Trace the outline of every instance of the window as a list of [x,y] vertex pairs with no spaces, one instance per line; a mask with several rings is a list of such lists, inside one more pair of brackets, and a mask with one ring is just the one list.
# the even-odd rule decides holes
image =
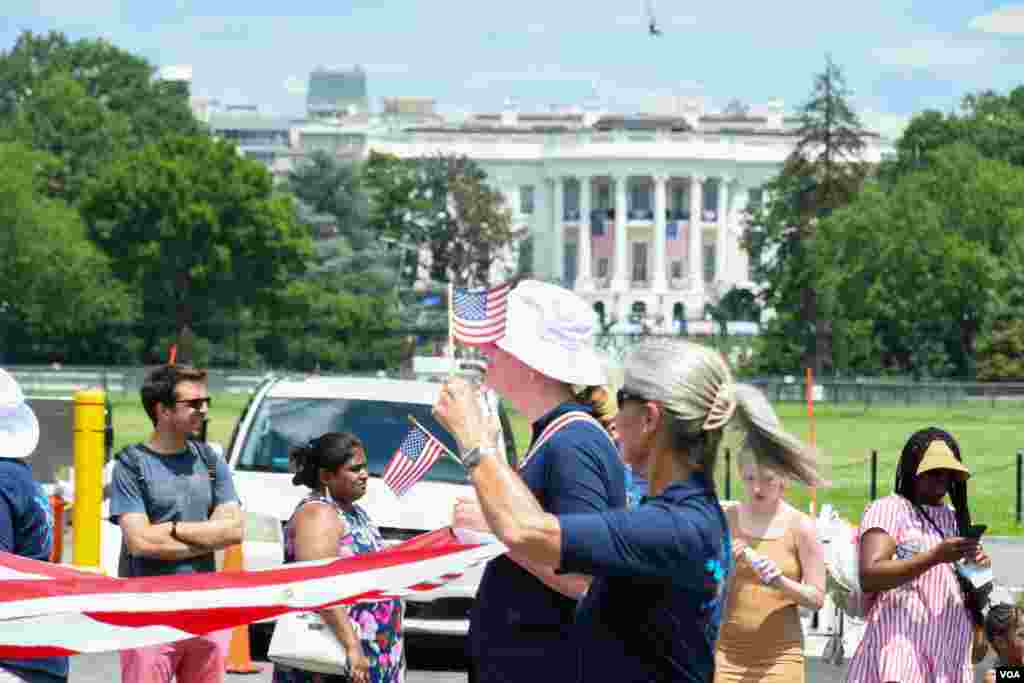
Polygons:
[[609,184],[601,184],[599,187],[597,198],[598,199],[597,208],[607,210],[613,208],[611,204],[611,189]]
[[677,185],[672,187],[670,204],[673,211],[678,212],[689,209],[689,204],[687,194],[682,186]]
[[667,239],[671,240],[678,239],[678,222],[674,220],[671,220],[666,223],[666,235]]
[[683,268],[683,262],[680,260],[674,260],[671,265],[671,278],[682,278]]
[[715,245],[713,244],[704,244],[704,261],[703,265],[704,269],[704,282],[710,284],[714,282],[716,267],[715,258],[716,260]]
[[580,212],[579,208],[580,196],[580,185],[579,181],[566,182],[564,189],[563,201],[564,213],[563,220],[572,221],[580,220]]
[[564,248],[563,259],[563,287],[571,288],[577,280],[577,243],[566,243]]
[[760,188],[753,188],[748,190],[748,210],[753,211],[758,209],[762,206],[763,198],[763,190]]
[[534,211],[534,185],[524,185],[520,187],[520,213],[528,215],[532,214]]
[[642,323],[646,316],[646,306],[645,302],[639,301],[635,301],[631,306],[630,322],[637,324]]
[[647,279],[647,243],[643,242],[636,242],[633,245],[632,281],[637,282],[645,282]]
[[605,235],[605,229],[606,219],[604,214],[596,212],[591,216],[592,236],[595,237],[601,237]]
[[[717,220],[717,215],[719,191],[719,181],[707,182],[703,183],[702,212],[705,221]],[[709,216],[716,216],[710,220]]]
[[605,278],[608,276],[609,264],[609,260],[606,256],[598,259],[597,277],[601,278]]

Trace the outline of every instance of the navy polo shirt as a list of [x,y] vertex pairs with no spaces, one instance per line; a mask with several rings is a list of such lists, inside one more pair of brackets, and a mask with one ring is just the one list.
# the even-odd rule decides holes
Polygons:
[[730,537],[726,518],[704,475],[696,472],[687,481],[675,482],[659,495],[644,500],[638,507],[590,514],[571,514],[560,516],[562,540],[560,571],[592,574],[595,579],[578,612],[576,636],[581,644],[579,681],[710,683],[714,676],[714,651],[722,618],[727,583],[733,569]]
[[[547,587],[541,581],[506,557],[502,556],[491,561],[486,567],[471,614],[469,645],[478,667],[478,680],[537,680],[537,659],[546,659],[545,680],[574,680],[576,674],[570,639],[578,602]],[[602,427],[592,422],[574,421],[565,425],[538,449],[520,472],[524,480],[545,511],[554,514],[593,513],[626,506],[625,470],[614,444]],[[569,411],[591,412],[589,407],[571,402],[556,407],[533,424],[532,444],[550,422]]]

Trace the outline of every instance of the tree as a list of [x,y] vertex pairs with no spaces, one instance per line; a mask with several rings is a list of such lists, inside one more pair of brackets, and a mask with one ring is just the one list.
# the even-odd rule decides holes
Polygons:
[[234,145],[202,136],[164,138],[116,161],[86,191],[80,206],[94,240],[116,259],[114,266],[117,276],[141,293],[144,312],[149,320],[174,320],[174,330],[179,339],[197,320],[225,319],[246,306],[271,305],[290,279],[303,272],[312,252],[311,239],[297,220],[292,196],[274,192],[272,177],[261,164],[240,157]]
[[458,285],[481,286],[488,283],[491,267],[505,260],[505,251],[516,238],[511,227],[511,214],[504,205],[501,194],[486,184],[486,175],[476,163],[466,157],[438,155],[434,157],[406,160],[391,156],[372,154],[365,167],[365,181],[370,197],[370,225],[377,234],[408,244],[426,248],[431,254],[433,279],[453,282]]
[[330,216],[336,223],[341,237],[351,250],[358,251],[367,247],[371,242],[371,236],[366,227],[368,208],[366,196],[362,189],[358,170],[354,163],[343,163],[323,152],[316,152],[307,160],[288,173],[287,183],[289,190],[302,202],[318,214]]
[[[856,201],[820,223],[814,254],[818,286],[834,304],[836,317],[850,328],[837,338],[837,347],[842,347],[851,367],[870,363],[867,355],[877,350],[884,365],[898,371],[926,375],[969,375],[977,337],[999,312],[1003,293],[1021,267],[1019,244],[1024,243],[1024,213],[1017,207],[1024,188],[1024,172],[1000,161],[985,159],[968,145],[960,144],[930,153],[921,169],[904,177],[892,189],[870,184]],[[863,337],[867,331],[878,347]]]
[[986,381],[1024,381],[1024,319],[996,323],[992,332],[979,342],[977,370],[978,379]]
[[23,362],[52,360],[77,361],[117,357],[109,346],[115,341],[103,333],[133,319],[135,311],[133,299],[127,289],[111,277],[109,261],[88,239],[78,213],[63,202],[45,195],[45,170],[54,162],[44,154],[17,144],[0,144],[0,348]]
[[20,35],[11,50],[0,54],[0,128],[8,128],[7,137],[14,136],[33,147],[49,152],[63,164],[49,190],[75,203],[82,188],[81,179],[89,176],[124,150],[137,149],[165,135],[193,135],[201,132],[201,126],[191,113],[186,92],[177,84],[154,79],[155,69],[146,60],[115,47],[103,39],[69,40],[64,34],[52,32],[44,36],[25,31]]
[[[789,343],[797,339],[803,350],[800,364],[812,367],[817,375],[832,365],[831,352],[832,325],[827,302],[821,301],[814,284],[816,277],[809,254],[819,221],[857,196],[869,169],[862,160],[865,132],[856,114],[846,100],[851,95],[840,68],[827,59],[825,70],[815,77],[812,96],[799,110],[801,124],[796,134],[797,140],[779,175],[765,186],[772,199],[771,203],[753,210],[746,244],[758,264],[757,275],[767,285],[763,293],[767,304],[778,313],[765,329],[767,336]],[[797,361],[796,357],[780,360],[787,366],[775,369],[790,370]]]

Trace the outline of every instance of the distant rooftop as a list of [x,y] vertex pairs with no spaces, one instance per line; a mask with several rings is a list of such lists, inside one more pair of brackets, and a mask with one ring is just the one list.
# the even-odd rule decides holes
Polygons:
[[343,115],[347,113],[368,112],[369,108],[369,101],[367,93],[366,73],[359,65],[351,69],[335,69],[317,68],[310,74],[307,101],[307,110],[310,116]]

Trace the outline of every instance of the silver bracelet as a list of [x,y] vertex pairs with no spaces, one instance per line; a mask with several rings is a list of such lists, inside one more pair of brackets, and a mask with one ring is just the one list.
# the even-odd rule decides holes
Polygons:
[[497,449],[491,445],[487,447],[475,447],[460,453],[460,460],[468,472],[471,472],[481,461],[486,456],[490,456],[495,454]]

